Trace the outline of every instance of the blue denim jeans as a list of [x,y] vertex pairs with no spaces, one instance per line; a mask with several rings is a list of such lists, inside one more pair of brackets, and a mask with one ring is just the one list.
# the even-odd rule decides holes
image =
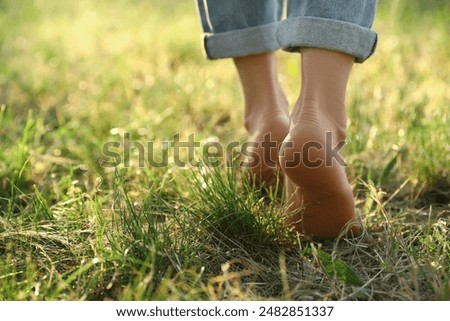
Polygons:
[[[353,56],[357,62],[362,62],[372,55],[376,47],[377,35],[371,28],[374,18],[378,0],[197,0],[198,7],[203,29],[205,34],[204,45],[207,57],[213,59],[236,57],[274,51],[280,48],[287,51],[297,52],[306,47],[318,48],[343,52]],[[282,15],[285,2],[287,2],[287,14],[286,19],[282,20]]]

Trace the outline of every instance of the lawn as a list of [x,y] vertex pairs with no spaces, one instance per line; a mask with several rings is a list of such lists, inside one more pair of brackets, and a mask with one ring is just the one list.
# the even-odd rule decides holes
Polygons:
[[[450,3],[446,1],[381,1],[374,29],[379,33],[378,50],[366,63],[354,67],[348,91],[348,141],[344,151],[359,213],[366,229],[361,237],[331,241],[314,241],[287,229],[283,220],[284,206],[282,185],[263,192],[251,185],[238,169],[238,147],[227,162],[208,164],[200,147],[191,155],[184,149],[177,154],[167,141],[192,139],[198,146],[222,146],[245,142],[241,91],[232,60],[206,61],[201,48],[201,32],[194,1],[166,0],[69,1],[47,0],[0,0],[0,300],[450,300],[450,134],[449,130],[450,80]],[[300,75],[299,55],[278,52],[280,76],[292,106],[298,92]]]

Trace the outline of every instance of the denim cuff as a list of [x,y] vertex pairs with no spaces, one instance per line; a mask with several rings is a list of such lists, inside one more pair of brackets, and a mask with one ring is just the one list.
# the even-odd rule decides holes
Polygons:
[[300,52],[301,48],[308,47],[319,48],[343,52],[355,57],[357,63],[361,63],[371,56],[375,50],[377,42],[377,34],[370,29],[348,22],[324,18],[310,17],[293,17],[282,21],[278,27],[277,38],[280,46],[283,50],[293,52]]
[[204,46],[208,59],[215,59],[236,57],[245,56],[266,52],[271,52],[280,49],[276,36],[279,23],[277,22],[259,26],[246,28],[247,29],[237,30],[213,34],[206,34],[204,38]]

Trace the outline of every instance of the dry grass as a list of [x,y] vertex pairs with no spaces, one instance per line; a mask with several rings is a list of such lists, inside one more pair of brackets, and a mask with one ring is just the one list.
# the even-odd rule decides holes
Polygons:
[[[286,229],[283,219],[282,190],[263,195],[241,179],[240,173],[232,169],[178,168],[172,161],[165,167],[139,167],[136,149],[130,153],[130,167],[102,168],[98,162],[105,157],[101,147],[108,141],[122,143],[126,132],[137,142],[155,141],[155,155],[161,155],[163,142],[180,132],[183,139],[193,132],[198,143],[242,141],[247,137],[242,125],[242,98],[231,61],[207,62],[202,56],[199,37],[200,29],[191,1],[116,1],[112,3],[86,1],[0,0],[0,255],[0,300],[157,300],[450,300],[449,207],[450,202],[448,109],[450,74],[448,22],[450,7],[444,2],[403,1],[381,2],[375,28],[381,36],[377,52],[366,64],[355,66],[348,94],[349,140],[345,151],[358,208],[367,231],[358,238],[323,242],[307,239]],[[279,53],[281,79],[292,102],[298,92],[299,56]]]

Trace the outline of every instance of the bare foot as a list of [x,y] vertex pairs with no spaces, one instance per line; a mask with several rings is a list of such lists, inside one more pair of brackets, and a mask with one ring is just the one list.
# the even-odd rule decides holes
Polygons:
[[345,164],[340,151],[344,144],[346,136],[345,96],[346,86],[354,58],[341,53],[317,49],[302,50],[302,89],[301,93],[291,117],[291,127],[280,150],[280,163],[287,180],[288,221],[295,229],[304,234],[324,238],[333,238],[338,236],[348,224],[350,233],[358,234],[360,230],[355,214],[353,194],[345,172]]
[[234,60],[241,82],[243,90],[245,103],[245,126],[249,134],[249,139],[243,151],[246,158],[244,161],[245,167],[250,170],[252,178],[258,186],[271,184],[275,181],[280,170],[278,163],[278,150],[281,143],[287,135],[289,128],[289,117],[288,102],[279,82],[276,64],[276,56],[272,53],[264,53],[262,54],[236,58]]
[[[336,132],[325,125],[319,126],[316,122],[304,119],[297,123],[290,131],[284,142],[280,155],[280,163],[287,178],[287,196],[291,199],[289,209],[290,213],[297,212],[287,220],[299,231],[308,235],[328,238],[337,237],[346,225],[356,221],[353,194],[345,173],[345,164],[338,150],[343,144],[342,140],[334,139],[333,136],[337,136]],[[356,223],[350,230],[355,234],[359,234],[359,227]]]
[[246,127],[251,135],[248,142],[254,142],[254,148],[250,145],[247,151],[249,155],[247,166],[250,170],[253,179],[258,186],[269,185],[274,184],[281,173],[278,161],[278,155],[279,149],[288,132],[289,124],[289,120],[284,111],[279,110],[270,115],[259,115],[266,120],[254,121],[253,125]]

